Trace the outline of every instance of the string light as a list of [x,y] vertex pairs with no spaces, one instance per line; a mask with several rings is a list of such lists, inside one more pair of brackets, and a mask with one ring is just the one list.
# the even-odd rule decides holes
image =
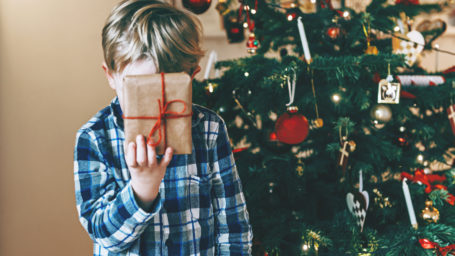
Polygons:
[[248,23],[246,22],[244,22],[243,25],[244,28],[248,28]]
[[399,26],[395,26],[394,29],[395,32],[399,32],[400,30]]
[[417,157],[417,161],[420,163],[422,163],[424,160],[424,156],[421,154],[420,153]]
[[403,126],[401,126],[399,129],[400,132],[403,132],[407,129]]
[[290,21],[294,20],[293,19],[293,15],[292,14],[288,14],[287,16],[287,20]]
[[244,74],[245,77],[248,77],[249,75],[248,71],[247,73],[246,71]]
[[350,15],[349,11],[344,11],[343,13],[343,17],[346,18],[348,18]]
[[334,93],[332,96],[332,101],[335,103],[339,103],[341,99],[341,97],[338,93]]
[[308,251],[309,247],[307,244],[303,244],[302,249],[304,251]]
[[212,83],[209,83],[208,85],[208,89],[210,93],[213,93],[214,89],[214,87]]
[[254,14],[252,15],[256,14],[256,10],[254,9],[252,9],[251,12],[251,14]]

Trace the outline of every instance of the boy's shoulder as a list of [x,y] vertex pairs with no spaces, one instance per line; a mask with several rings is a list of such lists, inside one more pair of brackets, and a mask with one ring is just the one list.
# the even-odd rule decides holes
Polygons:
[[193,126],[195,125],[194,122],[202,121],[207,122],[212,122],[222,124],[220,123],[224,124],[224,120],[215,112],[212,110],[197,104],[192,104],[194,118],[193,121]]
[[115,113],[115,108],[118,103],[117,97],[112,100],[111,104],[105,107],[99,111],[88,120],[85,124],[80,127],[79,132],[95,132],[100,131],[104,132],[107,130],[114,129],[118,124],[119,120]]

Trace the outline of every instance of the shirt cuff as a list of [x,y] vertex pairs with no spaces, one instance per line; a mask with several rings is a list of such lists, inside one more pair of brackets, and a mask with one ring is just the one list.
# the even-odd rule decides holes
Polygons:
[[162,206],[161,198],[159,193],[154,201],[152,206],[150,212],[148,212],[142,209],[137,202],[132,188],[131,183],[128,183],[121,193],[123,199],[124,205],[128,212],[139,222],[146,222],[153,218],[160,210]]

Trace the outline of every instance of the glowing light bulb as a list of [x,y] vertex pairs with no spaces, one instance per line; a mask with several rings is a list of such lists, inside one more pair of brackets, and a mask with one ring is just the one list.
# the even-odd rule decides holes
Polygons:
[[425,157],[421,154],[420,153],[417,157],[417,161],[421,163],[423,162],[424,158]]
[[349,11],[344,11],[343,13],[343,17],[346,18],[348,18],[350,15]]
[[399,26],[395,26],[394,29],[395,32],[399,32],[400,30]]
[[304,244],[302,247],[303,252],[304,251],[308,251],[309,247],[307,244]]
[[337,93],[336,93],[332,95],[332,101],[335,103],[339,103],[341,99],[341,96]]
[[244,74],[245,77],[248,77],[249,75],[248,71],[247,73],[246,71]]
[[252,15],[256,14],[256,10],[254,9],[252,9],[251,12],[251,14],[254,14]]
[[212,93],[213,93],[214,89],[213,84],[211,83],[209,83],[208,88],[209,92]]
[[287,19],[288,21],[292,21],[293,19],[293,18],[292,14],[288,14]]
[[400,132],[403,132],[407,129],[403,126],[401,126],[399,129]]
[[243,25],[244,28],[248,28],[248,23],[246,22],[244,22]]

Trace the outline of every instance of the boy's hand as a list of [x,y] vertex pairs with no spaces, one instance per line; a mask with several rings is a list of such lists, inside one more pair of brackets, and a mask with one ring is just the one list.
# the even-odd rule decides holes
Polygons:
[[145,143],[145,137],[139,134],[136,138],[136,143],[130,142],[127,146],[125,159],[131,174],[131,185],[140,205],[144,210],[148,211],[159,191],[160,184],[165,174],[167,166],[169,165],[173,155],[173,151],[169,146],[166,150],[163,159],[159,163],[156,157],[156,153],[155,148]]

